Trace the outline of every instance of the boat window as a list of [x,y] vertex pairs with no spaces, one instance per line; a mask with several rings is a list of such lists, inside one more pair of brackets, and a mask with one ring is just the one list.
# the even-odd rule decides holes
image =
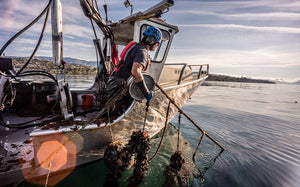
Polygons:
[[[152,62],[162,62],[163,59],[166,51],[169,44],[170,39],[170,35],[168,31],[161,29],[160,29],[162,33],[162,39],[159,45],[156,49],[155,51],[149,51],[150,58]],[[149,27],[151,26],[149,25],[145,25],[147,24],[143,25],[142,25],[141,29],[140,40],[142,39],[143,35],[142,33]]]

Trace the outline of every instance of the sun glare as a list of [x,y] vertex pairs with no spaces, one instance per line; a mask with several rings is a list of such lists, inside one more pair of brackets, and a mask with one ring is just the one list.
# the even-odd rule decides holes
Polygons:
[[31,168],[26,167],[22,168],[23,170],[24,177],[28,182],[37,184],[46,185],[55,185],[66,177],[75,169],[76,163],[76,145],[66,136],[62,134],[54,134],[54,135],[42,137],[42,136],[33,138],[33,144],[35,152],[35,158]]

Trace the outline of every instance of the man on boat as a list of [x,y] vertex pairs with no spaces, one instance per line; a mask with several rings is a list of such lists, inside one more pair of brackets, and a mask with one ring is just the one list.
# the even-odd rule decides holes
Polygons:
[[148,104],[152,98],[152,91],[148,89],[143,77],[142,71],[146,71],[150,64],[150,59],[148,51],[155,51],[161,40],[162,35],[160,30],[156,27],[150,26],[143,33],[143,37],[140,43],[130,42],[124,49],[121,54],[121,60],[110,77],[107,84],[107,97],[109,101],[118,96],[123,90],[125,85],[128,78],[132,75],[133,78],[136,84],[139,88],[147,100]]

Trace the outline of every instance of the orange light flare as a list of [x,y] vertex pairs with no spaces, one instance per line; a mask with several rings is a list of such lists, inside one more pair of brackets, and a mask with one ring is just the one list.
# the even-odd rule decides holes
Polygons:
[[44,142],[41,146],[37,154],[37,158],[42,168],[46,169],[50,169],[50,171],[56,171],[66,164],[68,155],[68,151],[67,150],[60,142],[56,141],[51,141],[47,142]]
[[43,136],[39,136],[33,137],[34,157],[32,167],[22,167],[24,177],[28,182],[43,185],[45,185],[45,181],[47,181],[47,184],[52,186],[55,185],[66,177],[75,169],[76,165],[76,153],[77,151],[76,146],[72,140],[65,135],[61,134],[52,134],[54,135]]

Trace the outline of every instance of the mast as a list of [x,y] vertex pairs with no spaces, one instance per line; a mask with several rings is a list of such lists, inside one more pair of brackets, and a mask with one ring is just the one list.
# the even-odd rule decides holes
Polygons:
[[62,46],[62,6],[60,0],[53,0],[52,8],[51,13],[52,34],[52,44],[53,52],[52,50],[53,55],[53,59],[54,65],[59,66],[63,65],[62,64],[63,55]]
[[60,108],[63,116],[65,120],[68,120],[73,117],[72,106],[72,96],[69,88],[68,83],[65,82],[63,60],[63,55],[62,24],[62,6],[60,0],[53,0],[51,13],[52,35],[52,45],[53,59],[54,65],[58,67],[58,71],[56,75],[57,83],[58,81],[57,91],[59,96],[60,102]]

